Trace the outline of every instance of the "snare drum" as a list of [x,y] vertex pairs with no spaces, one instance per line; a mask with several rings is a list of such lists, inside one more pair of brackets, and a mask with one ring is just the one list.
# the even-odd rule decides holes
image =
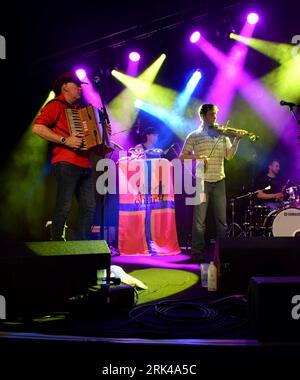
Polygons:
[[271,234],[275,237],[291,237],[300,236],[300,208],[288,207],[290,208],[286,208],[279,210],[274,210],[269,213],[264,222],[264,227],[270,230],[269,237]]

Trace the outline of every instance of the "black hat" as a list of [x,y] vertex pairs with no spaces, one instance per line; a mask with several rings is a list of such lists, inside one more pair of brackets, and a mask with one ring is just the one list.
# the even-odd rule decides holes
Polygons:
[[141,137],[146,138],[147,135],[152,134],[159,134],[158,129],[154,127],[147,127],[143,130],[142,135],[143,136]]
[[74,83],[78,86],[81,86],[81,84],[89,84],[86,82],[84,82],[79,79],[75,73],[71,72],[66,72],[58,77],[54,83],[53,88],[55,95],[59,95],[60,94],[62,85],[66,83]]

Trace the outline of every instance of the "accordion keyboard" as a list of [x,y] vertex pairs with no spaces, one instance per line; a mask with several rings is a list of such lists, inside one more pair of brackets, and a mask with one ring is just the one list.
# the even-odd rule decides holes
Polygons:
[[87,150],[98,145],[102,144],[101,126],[98,120],[97,115],[97,110],[93,106],[89,106],[84,108],[78,109],[67,109],[65,110],[69,126],[70,133],[82,138],[83,144],[80,150]]

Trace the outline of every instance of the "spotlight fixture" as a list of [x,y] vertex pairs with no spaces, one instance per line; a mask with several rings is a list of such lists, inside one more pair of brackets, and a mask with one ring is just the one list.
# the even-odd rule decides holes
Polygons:
[[195,43],[199,41],[201,36],[200,32],[199,31],[195,31],[191,34],[190,38],[190,42],[193,43]]
[[139,61],[141,57],[139,53],[134,51],[133,53],[132,51],[129,55],[129,59],[133,62],[137,62]]
[[247,22],[250,24],[252,24],[252,25],[257,23],[259,19],[259,17],[257,13],[252,12],[248,14],[247,18]]
[[85,70],[80,68],[81,69],[77,69],[76,72],[76,74],[79,79],[80,80],[84,80],[82,79],[86,78],[86,72]]
[[200,70],[201,69],[196,69],[193,75],[196,76],[194,77],[198,79],[198,80],[202,78],[202,74]]

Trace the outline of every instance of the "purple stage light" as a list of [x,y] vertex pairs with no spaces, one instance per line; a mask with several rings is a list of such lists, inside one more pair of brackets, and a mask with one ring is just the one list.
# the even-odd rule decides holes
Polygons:
[[195,43],[198,42],[201,36],[200,32],[198,31],[196,31],[192,33],[190,37],[190,41],[191,43]]
[[76,74],[80,81],[81,80],[82,80],[86,78],[86,71],[83,69],[77,69],[76,72]]
[[258,22],[259,18],[258,14],[253,12],[251,13],[249,13],[247,17],[247,22],[252,25],[256,24]]
[[133,62],[138,62],[140,59],[141,58],[139,53],[137,52],[131,52],[129,55],[129,59]]

